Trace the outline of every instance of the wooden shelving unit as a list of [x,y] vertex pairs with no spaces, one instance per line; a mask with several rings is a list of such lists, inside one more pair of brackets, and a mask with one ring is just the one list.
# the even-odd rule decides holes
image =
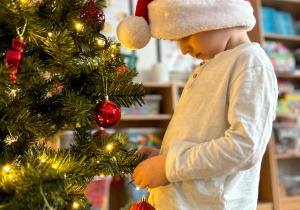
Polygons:
[[[274,135],[272,135],[263,160],[262,165],[259,192],[259,200],[257,209],[262,210],[262,209],[287,210],[300,210],[300,196],[288,197],[284,197],[281,193],[280,183],[278,177],[278,173],[279,161],[291,161],[300,158],[300,155],[276,154],[276,148]],[[254,13],[257,23],[254,29],[248,33],[251,40],[258,43],[262,46],[264,41],[265,40],[281,42],[290,49],[293,50],[300,48],[300,36],[288,36],[277,34],[264,34],[262,29],[261,10],[261,6],[272,7],[278,10],[290,12],[294,20],[300,20],[300,0],[252,0],[251,3],[254,9]],[[300,84],[300,74],[290,73],[285,73],[283,74],[277,74],[277,78],[281,80],[288,80],[294,83]],[[277,118],[299,118],[300,114],[279,114]]]
[[161,107],[160,114],[154,115],[128,115],[122,116],[119,124],[114,128],[118,129],[120,128],[145,127],[157,127],[161,128],[166,129],[170,121],[177,104],[179,100],[180,94],[180,90],[182,90],[185,84],[175,83],[162,83],[150,82],[146,82],[142,84],[145,87],[147,94],[158,94],[162,96]]
[[146,120],[170,120],[172,116],[171,114],[159,114],[157,115],[145,115],[147,116],[139,115],[132,115],[122,116],[121,119],[123,121],[134,121],[139,120],[137,121],[143,120],[141,121]]

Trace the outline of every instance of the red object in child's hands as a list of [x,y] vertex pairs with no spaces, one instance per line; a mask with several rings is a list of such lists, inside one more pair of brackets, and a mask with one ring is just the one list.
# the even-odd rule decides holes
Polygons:
[[135,203],[131,206],[129,210],[155,210],[155,208],[150,204],[146,201],[146,197],[147,196],[143,195],[141,201]]
[[12,49],[8,50],[6,56],[6,66],[8,67],[12,66],[11,67],[10,69],[11,73],[10,77],[15,84],[17,81],[17,77],[18,67],[22,58],[23,54],[23,51],[25,43],[20,39],[13,39],[12,44]]

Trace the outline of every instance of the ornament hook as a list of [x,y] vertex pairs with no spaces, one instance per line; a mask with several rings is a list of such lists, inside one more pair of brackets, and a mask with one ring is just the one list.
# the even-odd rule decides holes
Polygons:
[[144,194],[141,199],[141,201],[142,201],[146,202],[147,200],[147,198]]
[[28,19],[24,18],[25,19],[25,23],[23,27],[22,29],[22,27],[18,27],[16,26],[17,33],[20,39],[22,39],[24,33],[27,25],[27,20]]

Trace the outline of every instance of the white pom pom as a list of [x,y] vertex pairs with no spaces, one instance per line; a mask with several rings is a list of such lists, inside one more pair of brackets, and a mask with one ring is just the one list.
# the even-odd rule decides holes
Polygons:
[[140,49],[146,46],[149,42],[151,38],[150,28],[147,22],[143,17],[134,16],[131,16],[124,18],[119,24],[117,28],[117,35],[120,42],[127,48],[133,50]]

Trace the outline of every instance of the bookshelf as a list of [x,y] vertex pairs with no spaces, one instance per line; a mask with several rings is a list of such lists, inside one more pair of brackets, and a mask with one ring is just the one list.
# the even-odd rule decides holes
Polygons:
[[[280,168],[283,163],[293,167],[294,162],[300,160],[300,154],[295,155],[283,154],[276,154],[276,148],[274,134],[272,135],[269,143],[262,163],[261,176],[259,190],[259,200],[257,209],[262,210],[266,209],[283,210],[300,210],[300,196],[295,196],[289,197],[283,193],[282,185],[278,178]],[[300,36],[295,34],[295,36],[275,34],[263,33],[261,10],[262,6],[276,8],[274,9],[289,12],[294,20],[300,20],[300,0],[251,0],[251,3],[254,9],[254,13],[257,23],[254,29],[248,33],[251,41],[259,43],[262,47],[264,40],[282,42],[287,47],[292,50],[300,48]],[[290,81],[296,84],[300,84],[300,74],[290,73],[276,73],[277,79]],[[293,118],[298,119],[300,118],[300,114],[278,114],[276,118]]]

